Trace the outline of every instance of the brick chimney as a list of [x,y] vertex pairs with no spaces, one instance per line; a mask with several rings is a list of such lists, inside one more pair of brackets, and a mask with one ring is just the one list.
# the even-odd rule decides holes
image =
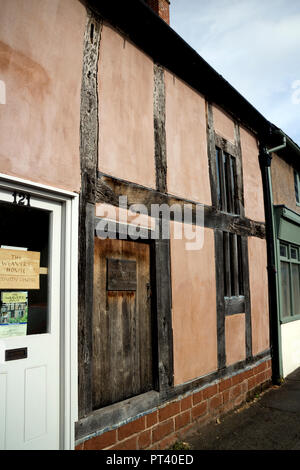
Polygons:
[[168,0],[146,0],[146,2],[155,12],[157,14],[167,23],[170,24],[170,16],[169,9],[170,1]]

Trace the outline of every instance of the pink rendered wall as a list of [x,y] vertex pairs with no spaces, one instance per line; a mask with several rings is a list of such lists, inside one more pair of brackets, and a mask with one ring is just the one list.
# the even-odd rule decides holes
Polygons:
[[198,230],[204,230],[204,243],[203,248],[197,251],[186,251],[185,247],[186,239],[174,239],[174,229],[178,228],[179,222],[171,222],[171,263],[172,297],[173,334],[174,350],[174,378],[175,386],[209,373],[217,369],[217,340],[216,307],[215,261],[214,246],[214,230],[198,227]]
[[226,364],[229,365],[234,364],[245,359],[246,355],[245,336],[245,314],[238,314],[226,317],[225,322],[225,333],[226,355]]
[[82,72],[83,40],[86,18],[86,10],[78,0],[0,0],[0,79],[6,83],[6,104],[0,104],[0,172],[69,190],[80,191],[79,132],[80,116],[80,93]]
[[273,199],[275,205],[285,205],[294,211],[300,213],[300,207],[296,200],[295,186],[294,179],[294,168],[277,155],[273,153],[272,157],[271,172],[272,181]]
[[267,259],[266,244],[265,240],[254,237],[249,237],[248,241],[249,253],[249,270],[250,286],[251,308],[252,338],[252,346],[254,355],[269,348],[269,320],[268,297]]
[[153,63],[150,58],[110,27],[104,26],[101,35],[99,65],[99,170],[113,176],[149,187],[154,188],[156,183],[155,170],[154,145],[153,94],[154,78]]
[[211,197],[207,149],[206,126],[206,117],[205,102],[204,98],[197,93],[186,84],[166,71],[165,73],[166,95],[166,135],[167,157],[167,181],[168,193],[190,200],[206,204],[211,206]]
[[259,153],[258,145],[255,136],[245,129],[241,127],[240,133],[242,153],[244,189],[245,212],[245,216],[253,220],[261,222],[265,222],[263,191],[262,180],[258,157]]
[[228,115],[218,107],[214,105],[212,108],[213,108],[213,113],[214,129],[217,134],[229,141],[233,143],[235,143],[235,129],[234,122],[229,115]]

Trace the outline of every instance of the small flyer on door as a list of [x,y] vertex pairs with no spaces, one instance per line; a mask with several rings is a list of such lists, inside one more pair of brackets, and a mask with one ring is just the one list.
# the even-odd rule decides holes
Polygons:
[[0,321],[0,338],[4,338],[16,336],[26,336],[27,332],[28,303],[28,292],[14,291],[2,291],[1,294]]

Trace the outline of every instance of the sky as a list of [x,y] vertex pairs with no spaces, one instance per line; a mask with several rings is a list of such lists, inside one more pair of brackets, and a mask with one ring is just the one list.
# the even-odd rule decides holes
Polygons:
[[171,0],[170,11],[170,26],[259,111],[270,121],[280,128],[300,146],[300,0]]

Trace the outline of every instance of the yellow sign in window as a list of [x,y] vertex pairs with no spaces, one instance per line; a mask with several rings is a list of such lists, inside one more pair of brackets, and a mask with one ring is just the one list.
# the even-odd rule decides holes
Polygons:
[[33,289],[39,289],[40,287],[39,279],[40,269],[40,253],[36,252],[5,249],[0,249],[0,289],[22,289],[26,290]]

